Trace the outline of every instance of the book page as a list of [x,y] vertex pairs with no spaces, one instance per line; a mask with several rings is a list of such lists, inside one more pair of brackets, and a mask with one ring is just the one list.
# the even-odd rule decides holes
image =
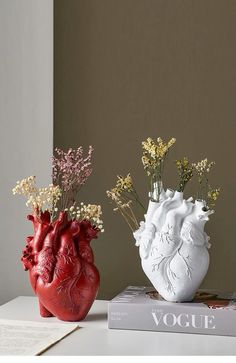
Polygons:
[[38,355],[70,333],[78,328],[78,324],[74,323],[50,323],[26,321],[12,320],[0,319],[0,355]]

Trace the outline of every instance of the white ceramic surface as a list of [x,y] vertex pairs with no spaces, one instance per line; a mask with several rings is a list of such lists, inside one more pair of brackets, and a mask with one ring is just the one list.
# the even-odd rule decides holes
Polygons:
[[161,192],[160,202],[154,202],[150,201],[147,212],[145,216],[145,222],[142,221],[138,230],[134,232],[134,237],[139,250],[143,270],[155,288],[165,300],[175,302],[188,301],[192,300],[196,291],[202,282],[208,270],[209,262],[209,257],[208,248],[210,247],[209,238],[204,230],[205,223],[209,219],[209,215],[213,213],[211,210],[203,211],[204,203],[200,201],[193,202],[191,198],[185,200],[182,193],[176,191],[169,190]]

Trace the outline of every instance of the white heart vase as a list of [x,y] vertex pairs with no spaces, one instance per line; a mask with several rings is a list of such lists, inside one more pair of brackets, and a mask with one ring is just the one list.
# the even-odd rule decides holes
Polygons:
[[134,232],[134,237],[138,246],[143,270],[155,288],[165,300],[175,302],[191,301],[202,282],[208,270],[209,264],[209,255],[208,250],[210,246],[209,237],[204,230],[206,221],[209,220],[209,216],[213,211],[204,209],[205,204],[201,201],[194,201],[190,197],[187,201],[183,197],[183,193],[167,189],[162,191],[160,202],[154,202],[150,201],[147,212],[145,215],[145,221],[140,222],[140,228]]

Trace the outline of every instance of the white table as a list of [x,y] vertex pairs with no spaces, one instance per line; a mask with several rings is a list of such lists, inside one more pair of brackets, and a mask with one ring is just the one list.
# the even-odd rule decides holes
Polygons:
[[[150,332],[145,331],[113,330],[107,328],[107,301],[96,300],[90,312],[84,321],[78,324],[82,327],[71,334],[47,350],[43,355],[236,355],[236,337],[228,337],[204,335]],[[35,297],[17,297],[17,298],[1,306],[0,307],[0,318],[5,319],[12,319],[36,321],[46,321],[39,316],[37,300]],[[55,318],[47,318],[47,322],[59,321]]]

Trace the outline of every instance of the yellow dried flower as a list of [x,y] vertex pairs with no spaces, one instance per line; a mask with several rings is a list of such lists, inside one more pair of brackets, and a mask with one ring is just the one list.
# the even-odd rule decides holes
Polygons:
[[193,164],[193,168],[194,168],[198,177],[199,187],[198,195],[198,199],[200,199],[205,200],[208,208],[210,208],[214,206],[217,199],[219,195],[220,190],[219,188],[213,189],[211,188],[209,184],[208,175],[212,167],[215,163],[214,161],[208,162],[208,161],[207,157],[197,163]]
[[142,142],[143,153],[142,160],[143,165],[145,170],[148,169],[156,169],[161,162],[162,161],[163,161],[169,150],[171,146],[175,143],[176,139],[175,138],[171,138],[168,142],[165,143],[160,137],[157,138],[157,142],[156,142],[151,138],[150,137],[146,139],[148,140]]
[[186,185],[191,179],[193,175],[193,167],[189,162],[188,158],[186,157],[185,157],[181,160],[176,160],[176,164],[178,171],[178,172],[180,179],[177,189],[179,192],[183,192]]
[[126,221],[133,232],[138,228],[138,223],[133,211],[131,205],[133,201],[137,203],[140,207],[144,208],[135,189],[130,173],[124,177],[119,175],[117,178],[116,186],[110,190],[106,191],[107,196],[115,205],[114,211],[119,211]]
[[220,188],[211,189],[211,187],[208,191],[207,198],[207,203],[209,208],[211,208],[215,206],[215,203],[219,196],[220,192]]
[[132,192],[133,190],[133,184],[132,179],[130,173],[125,177],[118,175],[117,178],[116,189],[117,193],[121,193],[123,191]]
[[157,139],[157,143],[155,143],[153,139],[149,137],[147,140],[142,142],[142,146],[144,151],[143,156],[145,156],[144,161],[149,163],[146,158],[151,159],[152,159],[157,163],[161,161],[166,155],[171,146],[175,143],[176,139],[175,138],[171,138],[168,142],[165,143],[159,136]]
[[[163,142],[162,138],[158,137],[156,143],[152,138],[148,137],[147,140],[142,142],[143,154],[141,159],[145,170],[150,178],[150,189],[149,193],[151,200],[155,201],[159,201],[159,199],[162,187],[162,181],[164,165],[164,162],[170,148],[176,142],[176,138],[172,138],[167,142]],[[156,192],[156,185],[159,185],[157,194]]]

